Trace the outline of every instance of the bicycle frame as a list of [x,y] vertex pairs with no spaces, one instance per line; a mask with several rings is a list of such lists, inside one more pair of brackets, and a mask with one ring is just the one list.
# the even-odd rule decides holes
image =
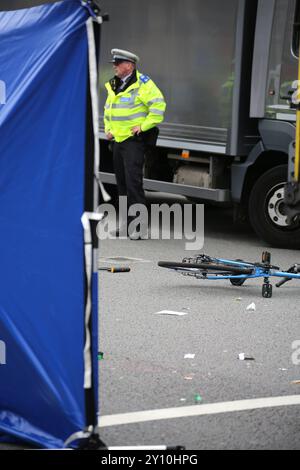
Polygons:
[[[232,284],[237,286],[243,284],[234,283],[234,281],[246,281],[247,279],[264,278],[264,283],[262,289],[262,293],[263,297],[268,298],[272,297],[272,286],[269,280],[270,277],[283,278],[280,282],[276,284],[276,287],[280,287],[285,283],[293,279],[300,279],[300,264],[295,264],[287,271],[282,271],[279,267],[270,265],[271,258],[271,254],[265,251],[262,256],[262,263],[252,263],[240,260],[232,260],[220,258],[214,258],[203,255],[199,255],[194,258],[184,259],[183,262],[187,266],[177,266],[169,267],[184,275],[195,277],[198,279],[213,280],[233,280]],[[239,268],[247,268],[253,271],[249,273],[243,274],[231,273],[233,274],[226,273],[226,267],[230,271],[230,267]],[[220,269],[220,274],[216,273],[210,274],[209,271],[213,271],[219,263],[224,269],[224,274]],[[206,267],[202,267],[200,262],[198,260],[199,258],[205,262],[206,262]],[[193,267],[189,267],[189,262],[193,261]],[[198,263],[200,268],[194,266]],[[211,268],[207,262],[212,264]]]
[[228,279],[232,278],[241,279],[250,279],[257,278],[274,277],[294,279],[300,279],[300,274],[291,273],[286,271],[281,271],[277,269],[273,269],[266,266],[267,267],[256,266],[255,264],[251,263],[236,261],[219,258],[214,258],[214,260],[223,264],[227,264],[229,268],[231,266],[229,265],[236,266],[253,268],[254,272],[251,274],[234,275],[226,276],[218,275],[220,276],[207,276],[206,279]]

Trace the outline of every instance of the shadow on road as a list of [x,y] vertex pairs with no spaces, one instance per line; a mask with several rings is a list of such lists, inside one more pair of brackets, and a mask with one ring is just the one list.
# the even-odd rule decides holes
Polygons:
[[[223,238],[234,240],[237,236],[241,242],[247,240],[256,245],[259,246],[261,243],[248,221],[238,222],[234,222],[234,211],[233,207],[227,207],[204,203],[204,221],[205,237],[214,236],[212,237],[219,236]],[[192,227],[194,231],[196,229],[195,212],[195,204],[186,199],[185,197],[172,195],[164,193],[147,192],[147,202],[149,203],[149,207],[153,204],[166,204],[171,207],[174,204],[180,204],[184,215],[184,206],[189,205],[193,205],[193,214]]]

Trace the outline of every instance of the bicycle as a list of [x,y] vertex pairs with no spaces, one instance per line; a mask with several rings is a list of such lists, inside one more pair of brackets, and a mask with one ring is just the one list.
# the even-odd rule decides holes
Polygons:
[[263,252],[262,257],[262,261],[253,263],[244,261],[239,259],[235,260],[231,260],[219,258],[215,258],[202,254],[189,258],[184,258],[182,262],[162,261],[157,262],[159,267],[170,269],[180,273],[186,276],[191,276],[198,279],[213,280],[220,280],[229,279],[232,286],[242,286],[247,279],[260,278],[264,278],[264,282],[262,288],[262,296],[265,298],[272,298],[273,288],[270,282],[270,277],[274,277],[283,278],[275,286],[279,288],[287,282],[293,279],[300,279],[300,263],[296,263],[287,270],[282,272],[279,266],[271,265],[271,254],[268,252]]

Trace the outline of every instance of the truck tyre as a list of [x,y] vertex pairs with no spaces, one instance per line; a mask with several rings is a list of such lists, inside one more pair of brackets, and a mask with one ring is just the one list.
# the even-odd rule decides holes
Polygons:
[[249,201],[249,216],[251,224],[257,235],[271,245],[276,247],[296,249],[300,248],[300,222],[288,225],[286,221],[286,216],[284,212],[284,188],[287,177],[287,165],[280,165],[269,170],[259,177],[252,189]]

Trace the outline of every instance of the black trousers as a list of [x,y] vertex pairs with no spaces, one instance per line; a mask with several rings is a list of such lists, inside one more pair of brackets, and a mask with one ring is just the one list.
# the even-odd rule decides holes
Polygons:
[[127,196],[128,200],[128,206],[130,206],[137,203],[146,205],[146,201],[143,186],[143,169],[145,154],[145,145],[142,136],[135,136],[120,143],[114,142],[113,149],[113,153],[114,169],[116,177],[119,196]]

